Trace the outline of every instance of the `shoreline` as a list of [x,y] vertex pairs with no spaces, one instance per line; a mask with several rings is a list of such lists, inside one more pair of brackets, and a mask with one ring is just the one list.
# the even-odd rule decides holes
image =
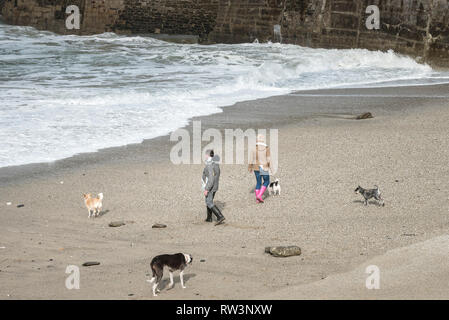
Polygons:
[[[307,97],[351,97],[350,92],[359,92],[354,96],[369,97],[396,98],[400,97],[445,99],[449,97],[449,93],[442,92],[441,88],[449,87],[449,83],[441,84],[409,85],[400,86],[348,88],[340,88],[305,90],[294,91],[284,95],[277,95],[259,99],[238,102],[231,106],[219,107],[222,111],[204,116],[194,117],[188,120],[188,125],[178,129],[187,129],[191,134],[193,121],[202,121],[209,122],[222,131],[226,123],[228,129],[232,129],[248,127],[249,122],[238,116],[232,115],[232,113],[245,114],[245,109],[250,107],[253,103],[260,103],[267,113],[265,103],[275,100],[279,97]],[[91,166],[130,160],[125,153],[138,151],[142,152],[145,148],[154,147],[156,155],[151,153],[144,154],[150,162],[156,163],[166,160],[156,154],[163,152],[169,154],[168,148],[163,144],[170,144],[169,139],[170,133],[149,139],[144,139],[139,143],[134,143],[100,149],[92,152],[84,152],[68,157],[49,162],[40,162],[14,166],[0,167],[0,187],[10,184],[17,179],[21,181],[28,178],[39,178],[47,174],[52,174],[56,171],[72,170],[87,165]],[[303,115],[295,115],[295,119],[306,120],[321,113],[325,114],[340,113],[347,110],[326,108],[324,113],[319,109],[314,111],[308,105]],[[285,125],[290,121],[280,118],[276,115],[276,121],[281,125]],[[352,111],[356,115],[369,110],[360,108]],[[256,118],[256,124],[266,124],[271,122]],[[388,92],[387,96],[380,94],[380,90]],[[419,93],[411,96],[409,91],[416,91]],[[228,122],[227,117],[231,117],[234,122]],[[397,93],[397,90],[402,91],[403,95]],[[201,128],[203,132],[209,126]],[[239,126],[234,123],[242,124],[244,127]],[[292,109],[286,108],[287,113]],[[426,92],[427,96],[422,95]]]
[[[91,73],[89,77],[97,78],[110,85],[93,86],[80,82],[67,83],[69,90],[60,93],[65,97],[62,101],[49,92],[45,95],[32,91],[33,85],[16,76],[10,78],[21,83],[26,87],[30,85],[29,95],[15,97],[5,110],[12,110],[6,112],[14,127],[5,126],[5,133],[11,132],[13,137],[1,156],[3,160],[1,164],[13,168],[22,164],[35,166],[33,171],[39,171],[39,164],[47,163],[49,166],[58,167],[57,162],[78,157],[88,153],[101,152],[103,147],[107,149],[142,143],[144,137],[151,137],[168,132],[167,128],[174,128],[188,123],[188,117],[195,114],[221,111],[215,105],[228,106],[237,100],[284,93],[289,90],[283,89],[278,77],[268,76],[274,71],[266,59],[270,50],[275,57],[278,50],[282,51],[286,59],[277,67],[280,74],[286,72],[288,87],[322,87],[324,82],[326,87],[345,86],[357,86],[362,82],[366,86],[401,86],[408,82],[426,83],[448,79],[447,74],[438,71],[425,64],[419,64],[402,54],[397,54],[390,50],[387,54],[364,49],[336,50],[322,50],[288,45],[272,44],[245,44],[223,50],[219,48],[209,51],[217,57],[231,49],[237,52],[239,57],[244,57],[255,48],[257,52],[262,50],[265,54],[257,54],[256,64],[250,68],[251,72],[242,72],[240,67],[234,70],[231,63],[228,68],[233,72],[223,74],[225,80],[229,75],[232,82],[224,81],[225,87],[206,86],[197,92],[187,85],[188,91],[178,90],[179,86],[162,85],[173,99],[158,98],[157,89],[148,96],[148,88],[153,89],[152,85],[136,88],[125,86],[114,94],[108,90],[120,84],[120,78],[103,79],[102,73],[97,71],[94,65],[86,65],[84,72],[77,67],[69,70],[75,73],[80,73],[81,79],[87,71]],[[130,45],[145,49],[155,41],[145,37],[136,39],[109,34],[87,39],[83,37],[75,37],[76,46],[72,47],[74,38],[56,37],[47,34],[43,35],[31,27],[21,37],[23,30],[14,26],[2,25],[4,38],[9,39],[8,33],[17,33],[25,51],[27,42],[35,38],[42,39],[37,44],[36,50],[51,51],[55,48],[55,55],[68,48],[74,49],[73,53],[90,52],[90,46],[98,42],[100,47],[96,51],[102,52],[102,57],[119,57],[121,48],[126,50],[130,39]],[[53,113],[58,116],[57,126],[51,124],[52,117],[39,124],[39,134],[33,135],[32,127],[28,128],[28,124],[20,119],[21,113],[12,112],[14,106],[24,99],[30,99],[30,104],[24,100],[23,107],[41,111],[41,103],[53,105],[64,111],[65,116]],[[83,116],[78,117],[79,108],[91,108],[91,113],[104,122],[101,128],[94,128],[86,122]],[[150,46],[152,50],[145,52],[151,56],[161,54],[159,48],[163,48],[162,53],[168,49],[177,50],[178,46],[174,46],[157,42],[161,45]],[[12,62],[21,58],[7,48],[8,59],[13,58]],[[246,85],[242,86],[239,79],[251,84],[256,81],[256,92]],[[147,56],[143,54],[130,59],[129,63],[141,63],[140,58]],[[178,102],[184,100],[190,107],[186,113]],[[85,87],[78,99],[74,88]],[[38,76],[35,80],[46,88],[45,76],[41,80]],[[142,74],[131,71],[137,78],[148,76],[147,72]],[[114,70],[114,64],[104,64],[105,70]],[[328,54],[337,64],[326,64]],[[164,72],[171,70],[171,62],[166,62]],[[106,53],[100,48],[114,44]],[[296,71],[288,67],[290,63],[297,64]],[[218,59],[214,64],[221,69],[222,63]],[[90,142],[88,150],[83,143],[84,139]],[[122,114],[122,109],[127,107],[127,102],[131,108]],[[301,64],[308,59],[309,55],[311,59],[305,67]],[[171,120],[155,121],[159,119],[165,119],[163,113]],[[166,104],[162,110],[160,103],[163,99]],[[304,77],[293,77],[305,71]],[[33,64],[29,64],[30,72],[34,72]],[[14,76],[15,65],[13,62],[11,71]],[[358,76],[352,74],[352,70],[360,72]],[[146,66],[153,71],[152,62]],[[322,67],[328,68],[328,72],[323,73]],[[374,75],[366,70],[377,70]],[[60,73],[61,80],[66,79],[65,75]],[[65,139],[58,138],[63,131]],[[180,46],[184,49],[191,50],[189,46]],[[48,60],[58,65],[58,60]],[[314,76],[309,78],[309,68]],[[153,106],[158,110],[153,116]],[[198,94],[203,100],[195,100]],[[73,111],[74,117],[66,117]],[[346,78],[347,67],[351,70]],[[48,112],[49,108],[43,108],[44,112]],[[346,62],[348,54],[352,57]],[[55,161],[43,162],[53,158]],[[208,63],[207,59],[199,64]],[[305,58],[297,61],[301,55]],[[221,79],[213,77],[219,83]],[[202,103],[210,100],[214,103]],[[147,125],[153,122],[153,128]],[[113,114],[112,120],[107,116]],[[7,90],[8,95],[14,93]],[[78,143],[77,136],[82,139]],[[47,89],[41,89],[42,94]],[[166,110],[175,110],[170,113]],[[66,100],[67,110],[64,106]],[[49,151],[44,154],[44,149]],[[144,101],[141,107],[140,101]]]
[[[53,164],[19,167],[6,173],[0,170],[2,192],[0,196],[0,245],[3,259],[0,263],[0,299],[249,299],[264,296],[292,299],[318,287],[328,278],[339,285],[335,292],[315,291],[318,298],[350,297],[354,283],[345,285],[348,275],[369,260],[388,262],[394,271],[407,255],[396,248],[410,248],[411,255],[423,240],[436,239],[424,244],[424,248],[444,243],[436,237],[449,233],[449,217],[447,213],[447,160],[449,156],[447,125],[449,118],[449,85],[426,87],[339,89],[310,91],[243,102],[224,108],[222,113],[191,119],[202,120],[202,129],[213,128],[279,128],[279,174],[283,194],[279,197],[268,197],[263,205],[257,205],[253,199],[254,175],[248,174],[244,165],[223,165],[217,203],[227,219],[226,225],[215,227],[203,222],[205,215],[204,201],[200,188],[201,165],[173,165],[167,157],[173,144],[168,143],[168,136],[62,160]],[[166,290],[168,274],[164,274],[161,294],[156,298],[151,297],[151,289],[146,282],[151,256],[184,251],[193,255],[195,263],[185,271],[186,289],[181,289],[176,274],[174,290]],[[363,206],[360,199],[353,191],[357,184],[367,187],[378,183],[384,195],[386,207]],[[67,290],[64,285],[66,265],[80,265],[86,261],[100,261],[100,266],[81,268],[81,290]],[[82,199],[84,192],[104,192],[104,213],[98,218],[89,220]],[[281,259],[264,254],[264,246],[297,244],[302,250],[301,256]],[[422,280],[437,264],[427,265],[427,256],[417,254],[413,277]],[[409,297],[410,287],[402,288],[392,281],[388,292],[379,291],[374,298]],[[363,112],[373,112],[374,119],[356,121],[350,118]],[[130,222],[119,228],[108,228],[108,222],[121,220]],[[448,298],[447,292],[441,291],[426,296]],[[152,229],[154,223],[166,223],[167,229]],[[447,283],[447,276],[438,271],[438,282]]]

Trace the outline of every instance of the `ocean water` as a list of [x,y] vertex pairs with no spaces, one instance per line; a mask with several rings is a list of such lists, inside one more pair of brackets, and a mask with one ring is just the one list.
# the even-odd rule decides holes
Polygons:
[[358,49],[350,50],[312,49],[293,45],[275,44],[202,45],[169,43],[147,37],[128,37],[108,33],[92,36],[62,36],[28,27],[10,26],[0,23],[0,142],[0,167],[58,160],[78,153],[95,151],[102,148],[140,142],[144,139],[160,136],[186,125],[191,117],[221,112],[220,106],[228,106],[240,101],[285,94],[295,90],[378,85],[382,83],[419,84],[449,82],[449,74],[438,72],[409,58],[391,52],[383,53]]

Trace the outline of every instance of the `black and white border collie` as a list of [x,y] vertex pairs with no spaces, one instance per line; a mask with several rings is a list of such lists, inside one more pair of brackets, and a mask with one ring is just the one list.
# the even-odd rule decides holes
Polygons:
[[156,292],[161,292],[157,288],[163,276],[163,270],[166,265],[169,270],[170,279],[169,288],[170,289],[174,286],[173,276],[173,272],[179,270],[180,272],[180,280],[182,288],[186,288],[184,285],[183,273],[186,266],[192,263],[193,257],[189,254],[181,253],[177,253],[172,255],[168,254],[159,255],[153,258],[150,265],[152,272],[152,278],[146,282],[152,283],[155,281],[152,288],[153,296],[157,296]]

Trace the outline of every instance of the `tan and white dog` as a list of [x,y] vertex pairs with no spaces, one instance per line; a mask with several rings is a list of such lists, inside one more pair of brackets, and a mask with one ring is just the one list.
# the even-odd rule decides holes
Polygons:
[[88,218],[89,218],[93,215],[98,216],[101,211],[102,207],[103,193],[99,193],[97,198],[93,198],[91,194],[83,194],[85,204],[88,210]]

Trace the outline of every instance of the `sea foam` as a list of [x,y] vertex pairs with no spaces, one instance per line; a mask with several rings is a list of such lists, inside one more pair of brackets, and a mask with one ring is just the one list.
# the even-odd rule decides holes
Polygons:
[[186,125],[191,117],[221,112],[220,108],[241,101],[285,94],[296,90],[329,88],[345,86],[369,86],[383,83],[422,84],[433,82],[449,82],[448,74],[436,72],[427,65],[419,64],[412,59],[392,52],[375,52],[361,49],[343,50],[314,49],[291,45],[268,43],[202,45],[169,43],[151,38],[138,36],[127,37],[108,33],[92,36],[57,35],[27,27],[0,25],[0,136],[3,146],[0,150],[0,167],[39,162],[47,162],[71,156],[78,153],[95,151],[102,148],[140,142],[144,139],[160,136]]

